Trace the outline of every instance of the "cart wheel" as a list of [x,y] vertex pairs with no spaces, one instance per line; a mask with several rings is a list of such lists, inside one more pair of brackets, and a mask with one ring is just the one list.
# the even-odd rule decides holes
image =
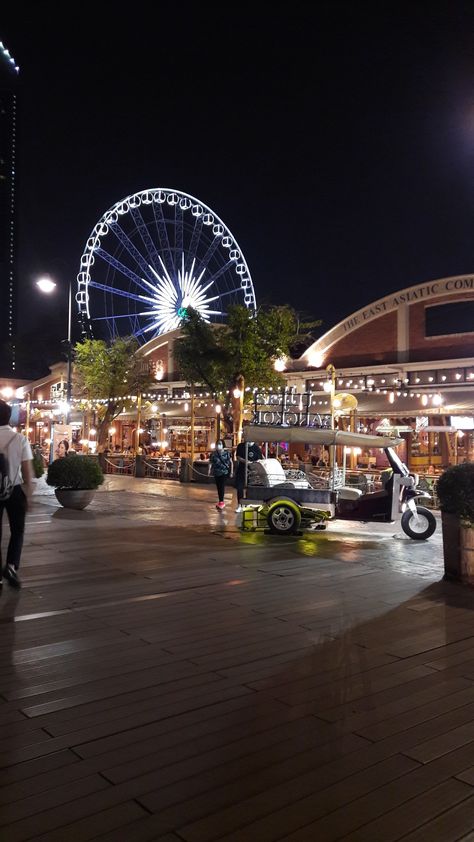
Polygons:
[[274,503],[270,506],[267,516],[267,521],[270,531],[275,534],[285,535],[294,534],[299,528],[301,521],[301,514],[297,505],[291,501],[283,500]]
[[436,519],[432,512],[425,507],[417,506],[415,515],[409,508],[404,512],[401,519],[401,525],[404,532],[411,538],[415,540],[426,540],[433,534],[436,528]]

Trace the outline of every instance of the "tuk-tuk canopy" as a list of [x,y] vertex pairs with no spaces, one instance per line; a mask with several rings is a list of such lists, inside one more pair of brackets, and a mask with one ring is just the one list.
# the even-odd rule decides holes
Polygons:
[[338,445],[351,447],[376,448],[396,447],[402,444],[403,440],[394,436],[361,434],[342,430],[309,428],[307,427],[271,425],[248,425],[243,428],[243,441],[300,443],[314,445]]

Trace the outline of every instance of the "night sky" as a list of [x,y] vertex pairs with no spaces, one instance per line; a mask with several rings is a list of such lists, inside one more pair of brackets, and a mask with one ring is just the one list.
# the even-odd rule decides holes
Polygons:
[[386,293],[435,277],[473,271],[474,57],[473,53],[474,7],[471,2],[427,3],[319,3],[309,12],[302,3],[289,4],[285,14],[270,13],[271,6],[188,4],[155,4],[153,17],[144,3],[129,4],[122,13],[116,4],[38,4],[39,12],[18,3],[16,15],[3,15],[1,38],[21,68],[21,109],[19,209],[21,300],[21,328],[60,336],[66,312],[38,298],[32,284],[37,273],[48,272],[65,284],[76,272],[88,233],[106,209],[121,197],[147,187],[175,187],[198,197],[223,218],[245,251],[259,302],[288,303],[323,321],[325,330],[357,308]]

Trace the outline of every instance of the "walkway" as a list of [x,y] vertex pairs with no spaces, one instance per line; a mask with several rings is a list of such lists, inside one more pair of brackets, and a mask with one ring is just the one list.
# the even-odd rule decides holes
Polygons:
[[25,586],[19,595],[6,588],[1,600],[0,690],[3,737],[0,754],[0,839],[57,842],[99,839],[103,842],[206,842],[213,839],[229,842],[330,842],[362,842],[474,840],[474,635],[471,591],[443,583],[440,534],[424,545],[393,536],[394,527],[334,526],[325,534],[286,539],[236,533],[231,513],[224,517],[213,510],[213,487],[192,488],[175,484],[112,477],[87,511],[78,513],[57,508],[54,497],[40,494],[31,513],[23,569]]

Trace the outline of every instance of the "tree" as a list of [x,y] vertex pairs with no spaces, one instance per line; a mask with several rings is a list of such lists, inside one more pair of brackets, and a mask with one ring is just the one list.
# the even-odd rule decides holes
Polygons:
[[320,324],[301,325],[295,311],[286,306],[276,306],[259,309],[255,314],[243,306],[239,305],[229,308],[226,326],[214,326],[207,324],[198,313],[190,310],[182,325],[183,337],[175,343],[174,357],[182,378],[191,384],[205,385],[224,405],[224,420],[229,431],[239,430],[241,426],[241,412],[244,401],[250,401],[255,388],[278,388],[284,384],[284,378],[275,369],[275,361],[289,356],[292,346],[303,339],[302,330]]
[[102,340],[87,339],[77,344],[74,350],[74,372],[78,392],[87,400],[101,399],[105,401],[103,410],[101,410],[98,434],[98,447],[100,451],[107,442],[108,429],[112,421],[119,415],[122,410],[131,406],[130,396],[137,396],[150,387],[152,379],[145,360],[138,353],[139,345],[134,337],[119,338],[108,344]]

